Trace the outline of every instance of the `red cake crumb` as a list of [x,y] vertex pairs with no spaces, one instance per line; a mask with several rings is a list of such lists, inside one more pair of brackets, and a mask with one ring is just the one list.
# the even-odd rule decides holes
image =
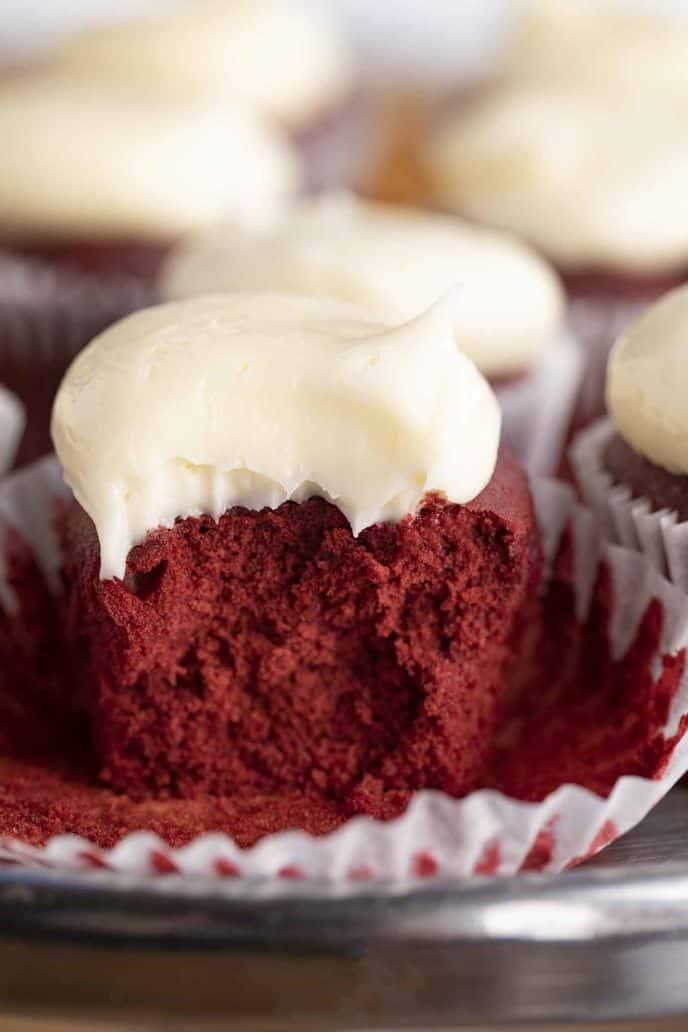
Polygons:
[[466,507],[428,498],[413,519],[371,527],[355,538],[339,509],[320,498],[261,512],[233,509],[219,520],[191,517],[152,534],[130,554],[125,582],[99,580],[99,550],[92,523],[75,504],[65,527],[66,638],[77,643],[73,663],[90,712],[100,780],[136,798],[301,792],[315,801],[330,800],[347,812],[392,817],[404,809],[413,790],[429,787],[460,795],[475,787],[483,771],[505,685],[504,666],[521,656],[521,615],[540,576],[540,551],[527,478],[505,453],[486,492]]
[[[301,792],[243,790],[228,797],[136,801],[96,783],[88,760],[88,729],[62,710],[63,718],[46,733],[46,726],[59,712],[52,704],[46,713],[45,674],[64,691],[66,677],[60,649],[60,616],[27,550],[12,547],[13,582],[22,589],[23,602],[17,616],[18,628],[0,635],[0,808],[0,833],[38,846],[54,835],[73,832],[107,849],[129,832],[146,828],[176,847],[209,830],[225,832],[247,847],[268,833],[296,826],[317,835],[328,832],[347,820],[345,808],[332,799],[316,799]],[[652,778],[662,774],[675,743],[660,734],[686,662],[683,654],[665,661],[659,679],[652,677],[651,661],[660,640],[661,612],[656,602],[650,605],[626,657],[618,661],[611,660],[608,643],[609,618],[613,602],[608,571],[602,566],[589,616],[583,625],[576,623],[572,578],[571,542],[566,538],[545,591],[532,614],[536,643],[519,672],[508,707],[501,716],[492,761],[479,787],[493,787],[517,798],[538,800],[567,780],[605,795],[624,772]],[[535,844],[530,866],[546,855],[546,829]],[[16,649],[21,639],[43,645]],[[36,591],[45,604],[35,605]]]

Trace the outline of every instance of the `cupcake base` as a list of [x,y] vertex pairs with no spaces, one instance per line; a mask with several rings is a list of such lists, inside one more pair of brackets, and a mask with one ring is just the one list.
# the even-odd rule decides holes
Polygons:
[[628,487],[635,498],[647,498],[653,510],[667,510],[675,512],[680,522],[688,520],[688,476],[672,474],[642,456],[623,440],[620,435],[614,434],[607,443],[602,456],[603,467],[610,475],[615,485]]
[[[681,520],[675,510],[663,507],[656,508],[651,498],[643,494],[644,486],[638,478],[635,491],[631,484],[617,481],[616,476],[622,474],[623,454],[618,458],[619,468],[615,474],[608,467],[607,453],[618,436],[612,421],[605,418],[595,422],[576,437],[570,451],[571,466],[582,497],[595,514],[608,540],[642,553],[655,568],[688,594],[688,521]],[[641,476],[642,462],[627,456],[627,469],[632,466],[634,479]],[[661,477],[662,487],[667,488],[666,478]]]
[[[583,619],[575,583],[581,542],[565,533],[552,556],[546,587],[534,610],[528,659],[511,669],[510,686],[480,785],[524,802],[542,800],[568,782],[607,797],[622,775],[653,777],[663,770],[676,742],[662,733],[683,673],[683,659],[667,659],[659,678],[652,669],[662,645],[661,603],[646,601],[637,622],[626,622],[624,647],[620,657],[612,624],[619,621],[614,585],[609,569],[602,565],[588,586]],[[22,706],[18,710],[8,683],[0,690],[0,774],[4,789],[0,805],[0,836],[10,834],[37,845],[57,834],[80,834],[101,847],[113,847],[123,834],[146,828],[173,846],[181,846],[208,830],[228,833],[240,847],[250,846],[265,836],[293,826],[312,835],[323,835],[347,822],[352,813],[342,801],[294,788],[262,790],[250,784],[222,796],[203,794],[193,799],[135,800],[96,783],[92,776],[89,728],[76,707],[70,713],[59,698],[59,685],[42,677],[43,690],[31,690],[30,680],[20,676],[14,662],[16,684],[21,683]],[[46,645],[42,656],[27,657],[28,663],[44,664],[47,653],[60,655],[57,626],[53,635],[45,614],[50,592],[40,581],[31,554],[15,541],[10,550],[15,588],[28,600],[42,599],[41,606],[22,609],[23,631]],[[7,658],[0,647],[1,668],[7,670]],[[53,713],[47,729],[45,714]],[[30,626],[37,617],[43,626]]]
[[[0,489],[0,523],[12,542],[0,588],[6,606],[0,638],[0,777],[0,856],[12,861],[66,869],[98,867],[142,875],[175,872],[209,876],[282,877],[331,880],[439,875],[507,874],[522,870],[561,870],[588,857],[638,822],[688,768],[688,678],[684,671],[688,632],[688,599],[661,579],[640,555],[601,546],[592,516],[574,505],[571,493],[548,481],[534,486],[546,552],[546,580],[533,624],[532,659],[514,672],[483,790],[457,800],[438,792],[416,792],[404,816],[391,821],[349,820],[336,805],[285,792],[226,798],[135,802],[89,781],[84,727],[66,713],[50,709],[49,675],[60,655],[60,639],[50,640],[50,613],[58,610],[56,576],[58,560],[51,510],[66,494],[52,459],[10,478]],[[44,605],[35,606],[39,583],[45,584]],[[21,545],[15,527],[27,534],[32,547]]]
[[412,519],[371,526],[355,537],[337,507],[320,498],[259,511],[234,508],[217,520],[192,517],[154,532],[130,553],[125,580],[99,580],[100,553],[94,525],[75,503],[64,524],[65,641],[75,644],[70,670],[90,713],[100,779],[131,796],[182,797],[300,791],[317,803],[330,800],[343,811],[387,818],[402,812],[415,789],[432,788],[462,796],[482,778],[492,732],[505,690],[504,669],[523,660],[525,614],[541,574],[539,539],[526,476],[510,456],[502,452],[490,483],[477,499],[462,507],[428,497]]

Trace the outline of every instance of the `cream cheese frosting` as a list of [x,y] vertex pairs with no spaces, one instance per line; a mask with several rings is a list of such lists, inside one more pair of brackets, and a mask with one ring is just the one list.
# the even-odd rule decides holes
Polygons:
[[505,73],[519,83],[532,82],[548,88],[556,84],[595,91],[598,97],[614,93],[625,103],[631,97],[653,98],[656,104],[675,103],[688,107],[688,18],[626,3],[622,4],[601,0],[530,0],[520,5],[520,19],[505,61]]
[[0,221],[4,238],[139,238],[167,240],[227,217],[249,221],[272,218],[300,184],[300,167],[293,151],[280,135],[248,110],[225,105],[222,110],[194,104],[147,101],[130,91],[96,88],[87,82],[43,75],[22,77],[0,87],[0,139],[3,143],[0,170]]
[[299,0],[189,0],[162,14],[134,21],[86,30],[68,43],[57,57],[58,65],[70,74],[83,76],[92,81],[105,80],[130,83],[157,96],[214,100],[239,98],[269,116],[294,126],[304,124],[341,101],[354,85],[353,63],[349,49],[336,27],[315,2]]
[[496,463],[501,417],[494,395],[473,362],[455,347],[453,292],[411,321],[397,326],[381,323],[364,311],[334,301],[286,294],[237,293],[173,302],[132,314],[97,337],[72,363],[57,394],[52,415],[52,437],[68,484],[95,524],[100,544],[102,578],[123,577],[128,550],[156,527],[171,527],[177,517],[210,513],[215,519],[235,504],[258,509],[319,494],[335,503],[348,518],[354,534],[379,521],[396,521],[413,512],[426,492],[437,492],[456,504],[470,501],[488,484]]
[[607,403],[610,414],[621,436],[641,455],[673,474],[688,474],[688,409],[686,403],[688,395],[688,285],[670,292],[646,310],[644,314],[627,329],[615,346],[609,363],[607,377]]
[[591,93],[524,86],[498,88],[450,117],[430,142],[427,158],[438,200],[445,206],[488,225],[521,235],[565,269],[604,269],[632,274],[657,274],[673,270],[688,262],[688,206],[685,201],[685,184],[688,173],[688,110],[658,106],[640,99],[614,100]]
[[528,367],[553,340],[562,322],[563,298],[557,277],[544,260],[510,237],[475,228],[452,217],[361,201],[343,193],[304,201],[285,211],[272,227],[257,230],[226,227],[180,242],[162,271],[161,287],[162,297],[181,298],[214,291],[275,289],[329,297],[365,307],[387,321],[409,319],[428,308],[445,290],[458,283],[455,308],[457,342],[487,376],[508,375]]

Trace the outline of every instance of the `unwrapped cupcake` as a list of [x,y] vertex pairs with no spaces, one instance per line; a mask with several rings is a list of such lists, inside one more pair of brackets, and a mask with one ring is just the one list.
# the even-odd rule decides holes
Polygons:
[[688,767],[688,677],[684,674],[688,601],[635,553],[604,548],[590,514],[577,507],[570,492],[549,481],[534,484],[499,442],[500,410],[487,381],[455,342],[457,291],[408,321],[392,325],[369,310],[323,297],[243,291],[173,302],[129,316],[92,341],[68,370],[52,411],[55,444],[71,495],[52,456],[0,483],[0,858],[61,866],[330,880],[563,869],[596,851],[640,819]]
[[529,467],[539,472],[552,472],[556,467],[580,377],[580,356],[575,342],[563,332],[563,296],[557,277],[544,260],[509,236],[469,226],[452,217],[363,201],[343,193],[304,201],[284,211],[272,226],[243,229],[229,226],[184,241],[171,254],[161,269],[160,290],[163,298],[173,299],[225,290],[283,290],[326,297],[363,306],[387,323],[414,317],[455,284],[459,286],[454,304],[456,342],[494,386],[504,410],[506,439]]
[[674,290],[653,305],[627,329],[614,348],[608,368],[606,390],[609,419],[603,419],[579,435],[572,448],[572,460],[582,494],[593,510],[597,513],[612,540],[643,551],[660,571],[667,573],[673,581],[688,592],[688,418],[685,402],[688,390],[688,286]]

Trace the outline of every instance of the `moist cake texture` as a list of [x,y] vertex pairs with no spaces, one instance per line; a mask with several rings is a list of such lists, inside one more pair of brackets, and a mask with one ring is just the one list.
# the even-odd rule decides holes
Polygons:
[[479,497],[463,507],[428,497],[414,518],[367,528],[356,538],[337,507],[319,498],[260,511],[233,508],[216,522],[210,517],[179,519],[173,529],[155,531],[130,552],[125,580],[100,580],[98,542],[93,524],[75,504],[64,523],[66,635],[73,642],[78,692],[87,702],[102,781],[135,797],[299,791],[316,799],[337,800],[349,811],[385,817],[400,812],[414,790],[433,787],[459,796],[479,783],[506,683],[505,667],[519,658],[524,611],[540,573],[539,543],[526,476],[508,454],[502,454],[491,482]]

